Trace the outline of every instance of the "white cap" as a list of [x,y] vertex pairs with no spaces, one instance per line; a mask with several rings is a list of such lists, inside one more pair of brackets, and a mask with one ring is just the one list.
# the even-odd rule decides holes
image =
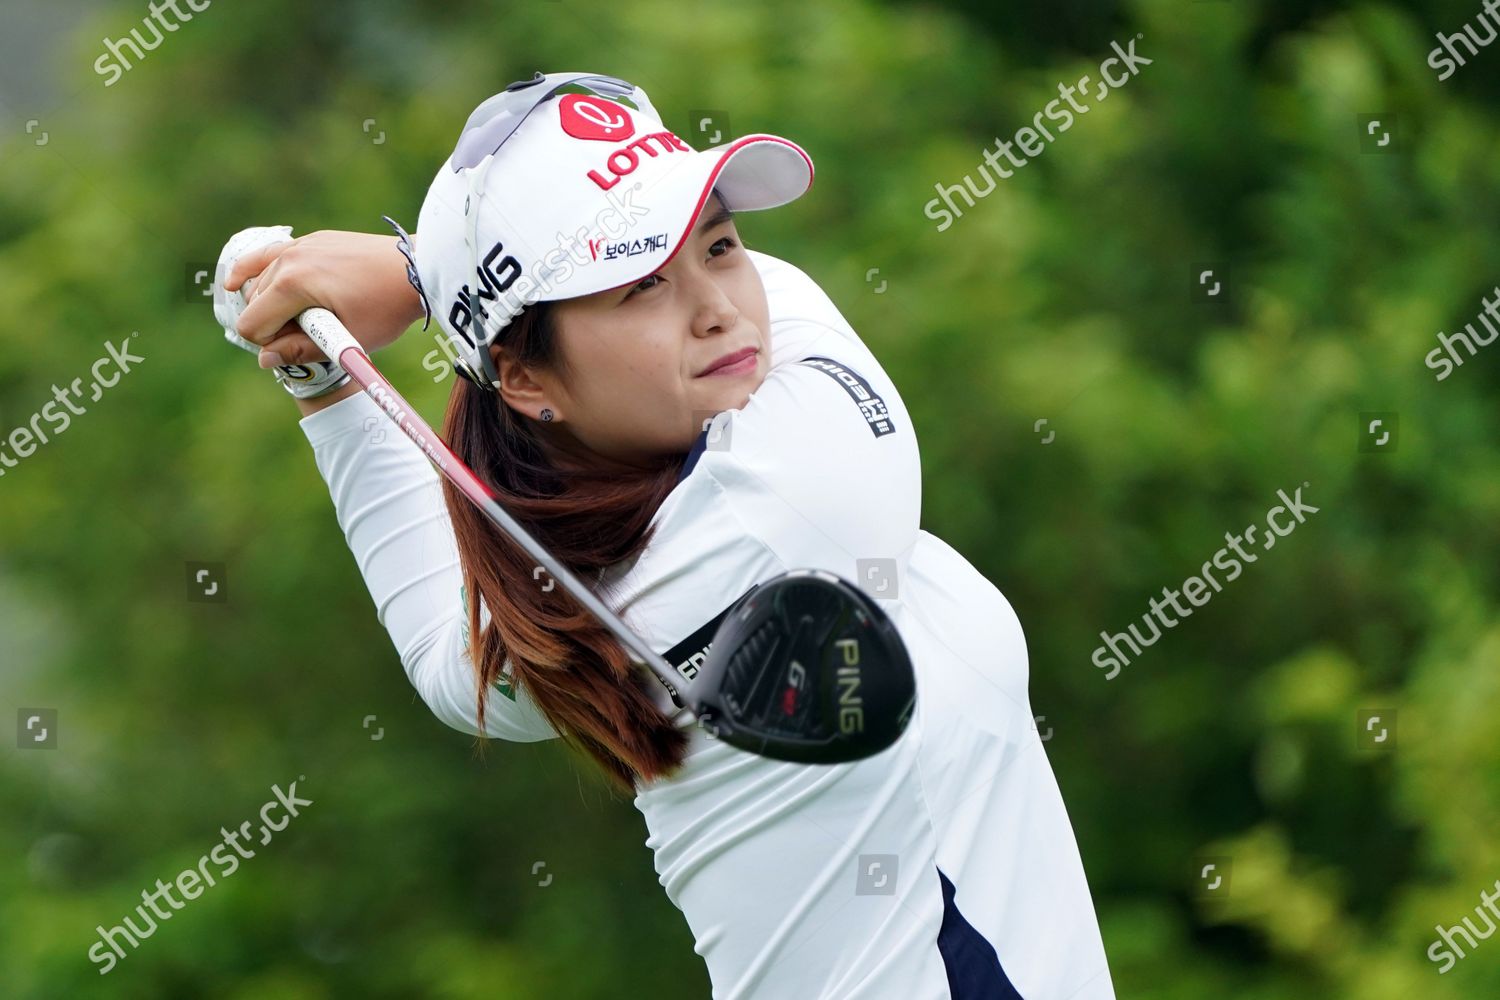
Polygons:
[[[471,115],[453,153],[432,182],[419,214],[412,280],[456,349],[460,373],[489,388],[495,376],[488,349],[525,305],[586,295],[636,282],[664,267],[680,247],[715,188],[731,211],[763,210],[786,204],[810,189],[814,174],[810,156],[797,144],[775,135],[753,134],[698,152],[665,127],[643,90],[616,78],[583,73],[538,74],[486,100]],[[590,93],[551,93],[559,88]]]

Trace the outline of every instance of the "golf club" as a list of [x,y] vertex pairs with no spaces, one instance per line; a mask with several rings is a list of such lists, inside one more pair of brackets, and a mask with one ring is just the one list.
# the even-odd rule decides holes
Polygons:
[[299,313],[298,323],[329,359],[336,361],[449,480],[607,628],[632,656],[664,684],[676,703],[690,710],[710,735],[736,747],[771,759],[803,763],[842,763],[870,757],[895,743],[907,726],[915,701],[915,677],[907,651],[893,623],[873,598],[840,577],[821,570],[793,570],[754,587],[734,605],[719,626],[702,667],[680,697],[675,686],[684,679],[507,512],[488,489],[384,378],[360,345],[331,311],[316,306]]

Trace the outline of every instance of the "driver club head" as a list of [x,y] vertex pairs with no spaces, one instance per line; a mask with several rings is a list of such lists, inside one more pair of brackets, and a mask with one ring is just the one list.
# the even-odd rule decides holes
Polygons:
[[711,735],[745,751],[784,761],[824,764],[849,762],[877,754],[897,741],[909,722],[915,701],[915,678],[907,650],[892,621],[873,598],[854,585],[827,571],[813,569],[790,571],[761,584],[740,599],[718,628],[703,666],[686,692],[688,704]]

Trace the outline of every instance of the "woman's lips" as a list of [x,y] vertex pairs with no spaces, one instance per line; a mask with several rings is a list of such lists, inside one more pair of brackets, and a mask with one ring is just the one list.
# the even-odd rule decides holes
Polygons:
[[719,367],[705,373],[698,377],[730,376],[748,373],[755,369],[758,357],[758,350],[752,349],[739,361]]

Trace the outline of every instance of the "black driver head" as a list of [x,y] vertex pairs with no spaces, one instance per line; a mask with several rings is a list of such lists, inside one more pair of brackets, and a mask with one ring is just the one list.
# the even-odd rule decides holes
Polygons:
[[794,570],[759,585],[733,607],[716,632],[705,661],[686,694],[688,704],[711,735],[741,749],[778,760],[826,764],[848,762],[877,754],[897,741],[909,721],[915,702],[915,675],[904,644],[891,620],[873,599],[856,586],[823,570]]

